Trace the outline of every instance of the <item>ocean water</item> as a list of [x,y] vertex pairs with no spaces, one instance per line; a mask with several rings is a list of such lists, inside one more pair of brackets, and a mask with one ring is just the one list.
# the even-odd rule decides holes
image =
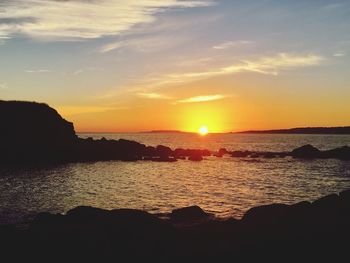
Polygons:
[[[193,205],[198,205],[207,211],[215,214],[219,217],[232,217],[240,218],[249,208],[259,205],[273,203],[293,203],[305,200],[312,201],[321,196],[341,191],[350,188],[350,161],[333,160],[298,160],[290,158],[278,159],[257,159],[235,158],[227,156],[222,158],[208,157],[199,163],[183,160],[172,163],[161,163],[144,161],[130,162],[115,161],[71,164],[43,168],[19,169],[0,168],[0,223],[17,222],[30,218],[38,212],[47,211],[54,213],[63,213],[79,205],[89,205],[107,209],[122,208],[142,209],[153,213],[168,212],[175,208]],[[142,143],[155,146],[161,144],[176,148],[206,148],[214,151],[223,147],[229,150],[288,151],[306,144],[311,144],[321,149],[328,149],[350,144],[350,135],[272,135],[234,134],[210,134],[204,137],[194,134],[138,133],[121,133],[119,134],[79,134],[80,137],[109,138],[117,139],[121,138],[135,140]]]

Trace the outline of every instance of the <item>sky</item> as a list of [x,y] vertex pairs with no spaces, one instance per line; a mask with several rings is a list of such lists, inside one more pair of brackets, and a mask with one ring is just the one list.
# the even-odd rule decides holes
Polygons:
[[195,131],[206,125],[210,132],[219,132],[317,126],[350,126],[350,1],[324,0],[301,1],[271,0],[252,1],[248,0],[65,0],[0,0],[0,100],[23,100],[44,102],[55,108],[66,119],[73,122],[76,130],[82,132],[129,132],[155,130],[172,130]]

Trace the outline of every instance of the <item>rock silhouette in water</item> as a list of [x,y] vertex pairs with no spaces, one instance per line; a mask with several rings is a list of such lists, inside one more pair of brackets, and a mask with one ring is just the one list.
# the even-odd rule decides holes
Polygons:
[[315,158],[320,157],[321,153],[321,151],[311,145],[305,145],[303,146],[295,149],[289,154],[292,156],[296,158]]

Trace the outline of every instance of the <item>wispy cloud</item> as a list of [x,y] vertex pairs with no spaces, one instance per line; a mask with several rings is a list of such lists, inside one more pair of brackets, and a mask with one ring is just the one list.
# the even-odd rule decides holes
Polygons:
[[100,67],[88,67],[86,68],[81,68],[71,72],[66,72],[63,74],[67,75],[71,75],[75,76],[85,73],[89,72],[104,71],[104,68]]
[[110,43],[102,46],[99,50],[100,53],[105,53],[121,48],[125,46],[127,46],[127,42],[123,41],[118,41],[116,42]]
[[8,85],[5,83],[0,83],[0,90],[4,90],[8,89]]
[[150,99],[170,99],[172,98],[163,94],[155,93],[137,93],[138,96]]
[[217,45],[213,46],[213,49],[221,50],[230,48],[246,46],[247,45],[253,44],[253,42],[251,41],[244,40],[241,40],[237,41],[229,41],[221,43]]
[[340,8],[345,4],[341,3],[332,3],[321,7],[322,10],[331,11],[335,10],[336,9]]
[[23,34],[34,38],[58,40],[75,39],[83,39],[98,38],[104,36],[116,35],[128,30],[138,24],[151,22],[155,20],[155,15],[160,12],[168,8],[180,8],[203,7],[213,5],[213,1],[196,0],[192,1],[174,0],[130,0],[126,1],[114,0],[103,0],[99,1],[95,0],[84,1],[78,0],[58,0],[54,1],[50,0],[4,0],[0,2],[0,38],[7,38],[12,37],[17,34]]
[[198,96],[187,98],[181,99],[176,101],[176,103],[190,103],[205,102],[219,100],[223,99],[228,96],[226,96],[221,94],[217,94],[213,95],[206,95]]
[[45,69],[34,69],[36,70],[28,69],[30,70],[25,70],[26,73],[47,73],[51,72],[51,70]]
[[83,69],[79,69],[77,70],[73,72],[72,71],[72,75],[79,75],[83,73],[85,71]]
[[336,53],[332,55],[335,57],[342,57],[346,55],[343,53]]
[[98,51],[101,53],[105,53],[124,48],[128,48],[142,52],[157,51],[165,49],[174,47],[174,46],[184,42],[188,39],[183,37],[159,36],[153,36],[151,37],[143,37],[124,40],[113,42],[102,46]]
[[214,68],[206,71],[194,72],[181,73],[167,74],[147,80],[153,87],[175,84],[179,84],[194,81],[215,77],[225,75],[236,74],[244,72],[252,72],[261,74],[278,75],[281,70],[289,70],[297,68],[319,65],[324,59],[323,57],[316,55],[309,54],[307,55],[297,55],[285,53],[280,53],[274,56],[252,59],[242,60],[235,64],[224,66],[226,67]]

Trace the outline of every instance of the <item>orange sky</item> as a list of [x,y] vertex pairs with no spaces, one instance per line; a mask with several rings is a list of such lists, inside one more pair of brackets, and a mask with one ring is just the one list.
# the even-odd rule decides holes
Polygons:
[[348,57],[350,53],[350,1],[276,1],[166,0],[158,1],[142,0],[70,1],[53,1],[17,0],[15,4],[3,3],[0,17],[0,98],[6,100],[23,100],[44,102],[55,108],[68,120],[73,122],[77,131],[120,132],[132,132],[154,130],[179,130],[196,132],[202,126],[207,126],[210,132],[219,132],[316,126],[350,126],[350,61]]

